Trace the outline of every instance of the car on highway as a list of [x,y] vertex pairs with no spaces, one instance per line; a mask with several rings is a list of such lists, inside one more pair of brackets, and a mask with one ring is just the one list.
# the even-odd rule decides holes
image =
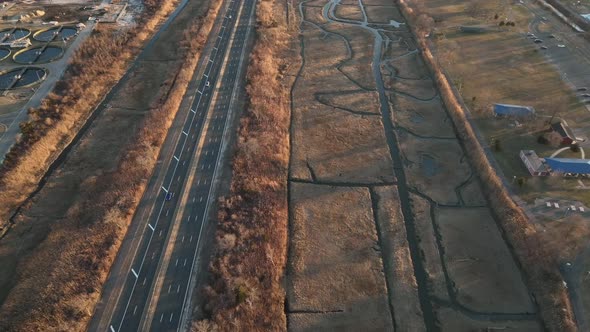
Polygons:
[[208,81],[207,80],[205,86],[208,87],[210,86],[210,82]]
[[577,88],[577,91],[585,91],[589,90],[585,87],[581,87]]
[[558,44],[557,47],[560,48],[564,48],[567,47],[563,44]]
[[174,193],[173,192],[170,192],[166,193],[165,199],[166,201],[170,201],[174,196]]
[[540,49],[545,50],[549,49],[548,48],[547,46],[541,46]]
[[537,39],[534,40],[534,43],[541,43],[544,41],[542,40],[537,38]]
[[551,34],[550,33],[549,38],[555,38],[557,37],[553,34]]
[[590,94],[586,93],[580,95],[583,97],[590,98]]

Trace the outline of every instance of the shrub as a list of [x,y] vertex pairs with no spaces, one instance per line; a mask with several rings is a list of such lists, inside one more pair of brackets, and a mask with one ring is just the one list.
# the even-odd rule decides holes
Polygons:
[[540,144],[546,145],[549,144],[549,140],[543,135],[539,135],[537,139],[537,142]]

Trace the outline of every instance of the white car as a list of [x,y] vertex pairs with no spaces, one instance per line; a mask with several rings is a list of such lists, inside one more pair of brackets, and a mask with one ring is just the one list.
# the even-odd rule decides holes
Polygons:
[[207,80],[205,86],[208,87],[210,86],[210,82],[208,81]]
[[557,47],[561,48],[565,48],[566,46],[563,44],[558,44]]

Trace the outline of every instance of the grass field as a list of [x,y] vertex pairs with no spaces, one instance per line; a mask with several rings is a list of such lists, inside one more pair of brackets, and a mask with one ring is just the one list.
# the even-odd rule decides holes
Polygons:
[[[565,119],[574,130],[587,127],[590,122],[590,114],[577,100],[573,91],[562,79],[560,74],[542,54],[537,45],[524,38],[533,16],[522,6],[508,4],[503,0],[490,1],[475,8],[464,1],[446,1],[437,0],[428,2],[427,9],[435,19],[437,57],[459,90],[471,112],[477,126],[485,138],[484,145],[489,145],[494,140],[500,141],[501,149],[492,151],[507,179],[518,177],[531,177],[518,156],[519,150],[534,149],[541,158],[551,155],[558,148],[537,143],[537,139],[547,127],[547,122],[553,115]],[[542,196],[576,199],[590,205],[590,191],[577,189],[578,180],[529,179],[526,185],[513,188],[529,203]],[[495,119],[492,114],[492,103],[504,103],[534,106],[538,115],[535,121],[525,122],[522,127],[515,126],[514,121]],[[475,25],[487,27],[488,33],[463,33],[456,28],[461,25]],[[516,27],[498,28],[498,20],[493,17],[497,14],[515,22]],[[580,157],[566,150],[560,157]]]

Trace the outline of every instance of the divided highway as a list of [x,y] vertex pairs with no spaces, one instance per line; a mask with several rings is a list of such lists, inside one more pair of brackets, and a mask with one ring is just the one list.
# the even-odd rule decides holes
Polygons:
[[208,57],[203,57],[197,73],[202,74],[189,108],[179,110],[177,118],[184,116],[184,122],[170,130],[166,141],[174,146],[155,172],[140,204],[144,208],[138,209],[133,221],[135,231],[129,230],[117,258],[101,300],[89,327],[90,331],[175,331],[188,329],[187,321],[190,316],[190,297],[195,285],[198,263],[199,251],[203,243],[202,234],[210,212],[209,206],[216,198],[216,178],[227,141],[234,101],[240,87],[240,78],[247,60],[247,43],[255,7],[255,0],[226,0],[227,11],[222,10],[208,41]]

